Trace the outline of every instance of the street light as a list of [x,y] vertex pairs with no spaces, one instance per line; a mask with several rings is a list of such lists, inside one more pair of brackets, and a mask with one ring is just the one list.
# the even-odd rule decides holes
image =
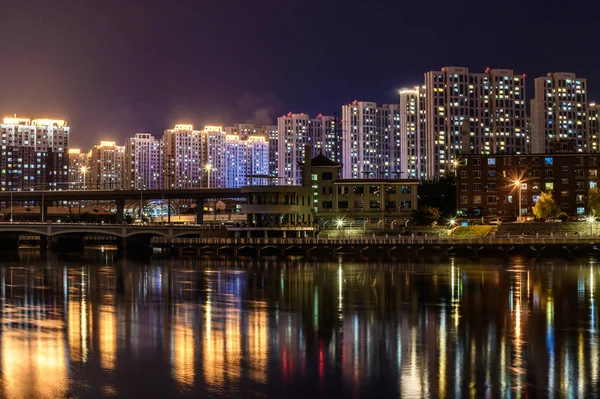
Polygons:
[[344,218],[340,218],[335,220],[335,224],[338,229],[339,232],[338,237],[342,238],[341,237],[342,228],[344,225]]
[[593,235],[593,224],[595,221],[595,217],[591,215],[587,217],[587,221],[590,227],[590,235]]
[[456,218],[452,218],[448,219],[448,225],[452,228],[456,225],[457,221],[456,223]]
[[88,168],[86,166],[82,166],[80,169],[80,171],[83,175],[83,188],[84,192],[86,188],[85,181],[86,183],[86,175]]
[[521,182],[518,178],[514,183],[514,184],[518,189],[518,213],[517,222],[520,222],[521,220],[521,191],[522,185],[521,187]]
[[211,172],[213,168],[211,164],[209,163],[207,163],[204,168],[207,173],[208,176],[207,181],[207,188],[210,188],[210,172]]

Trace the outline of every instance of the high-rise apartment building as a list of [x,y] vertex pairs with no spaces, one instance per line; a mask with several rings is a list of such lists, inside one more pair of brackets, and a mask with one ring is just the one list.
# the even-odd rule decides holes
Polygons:
[[394,144],[401,145],[395,141],[400,132],[400,106],[396,104],[386,104],[379,106],[373,102],[363,102],[356,101],[342,107],[343,176],[347,178],[354,178],[375,177],[379,178],[400,176],[401,171],[394,168]]
[[124,146],[119,146],[113,141],[101,141],[100,144],[94,145],[90,152],[89,161],[89,168],[90,182],[86,184],[89,189],[106,190],[116,190],[123,189],[123,174]]
[[183,124],[177,124],[173,129],[169,129],[164,132],[163,141],[163,187],[167,189],[192,189],[201,187],[201,181],[205,166],[202,160],[202,145],[201,132],[193,129],[193,125]]
[[268,174],[272,177],[276,178],[278,175],[278,127],[275,125],[266,125],[244,124],[237,124],[223,128],[227,135],[238,135],[242,141],[251,136],[255,137],[260,136],[264,137],[268,140],[269,154],[269,169]]
[[151,134],[145,133],[138,133],[131,137],[126,139],[124,152],[123,183],[125,190],[151,190],[163,187],[163,147],[161,139],[155,139]]
[[69,164],[68,171],[68,186],[70,190],[84,190],[86,187],[86,183],[89,183],[89,165],[88,153],[82,153],[80,149],[69,148],[68,153]]
[[296,185],[301,184],[301,170],[298,164],[303,162],[305,145],[310,143],[313,152],[310,157],[320,153],[337,160],[340,154],[341,140],[338,133],[335,117],[319,115],[313,118],[306,114],[297,114],[289,113],[278,118],[278,138],[277,142],[278,148],[278,171],[279,183]]
[[68,188],[68,150],[70,129],[65,120],[43,118],[39,119],[19,118],[15,116],[4,118],[0,128],[2,135],[2,153],[0,159],[0,190],[62,190]]
[[217,187],[225,187],[226,173],[225,174],[226,151],[226,134],[221,126],[206,126],[201,133],[202,145],[202,161],[204,165],[203,171],[204,171],[202,182],[204,187],[216,188]]
[[600,104],[599,104],[593,102],[588,105],[587,120],[587,128],[589,136],[590,148],[590,152],[595,153],[600,151],[600,119],[599,121],[600,113]]
[[531,142],[531,153],[547,153],[552,151],[554,147],[553,143],[558,141],[571,142],[575,151],[580,152],[592,152],[594,147],[588,134],[587,117],[588,112],[586,79],[579,78],[573,73],[557,72],[559,73],[548,73],[546,77],[535,78],[535,97],[531,102],[532,131]]
[[267,176],[269,169],[269,155],[268,140],[263,136],[246,136],[246,139],[242,139],[239,135],[226,135],[225,148],[226,157],[224,174],[225,178],[225,187],[239,187],[256,184],[265,184],[265,179],[257,176]]
[[519,154],[527,152],[525,93],[525,75],[515,75],[512,70],[502,69],[486,69],[484,73],[471,73],[466,67],[446,67],[438,71],[425,72],[425,122],[426,174],[430,179],[453,170],[453,166],[460,153],[494,154],[499,153],[513,153]]
[[279,159],[279,135],[277,126],[269,126],[267,141],[268,139],[268,150],[269,148],[268,160],[269,164],[268,173],[274,179],[270,182],[277,184],[279,183],[278,175],[279,171],[278,167]]
[[426,178],[426,155],[425,134],[426,130],[425,103],[425,86],[417,86],[412,89],[404,89],[400,91],[400,130],[394,138],[393,151],[393,169],[401,171],[399,177],[415,179],[421,179]]

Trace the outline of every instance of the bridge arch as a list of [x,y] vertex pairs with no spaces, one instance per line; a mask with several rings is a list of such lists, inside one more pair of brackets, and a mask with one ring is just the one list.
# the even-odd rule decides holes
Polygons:
[[55,231],[51,233],[51,236],[57,236],[71,234],[79,234],[86,235],[90,234],[110,236],[119,237],[123,237],[122,233],[116,230],[102,229],[68,229],[62,230]]
[[9,233],[17,233],[19,234],[24,233],[36,235],[42,235],[47,236],[47,230],[44,226],[44,228],[34,228],[26,227],[24,226],[23,228],[15,229],[16,228],[4,229],[0,228],[0,234]]
[[140,235],[148,235],[159,236],[163,237],[168,238],[170,237],[168,233],[168,232],[161,231],[155,230],[136,230],[138,231],[129,232],[123,237],[127,238]]

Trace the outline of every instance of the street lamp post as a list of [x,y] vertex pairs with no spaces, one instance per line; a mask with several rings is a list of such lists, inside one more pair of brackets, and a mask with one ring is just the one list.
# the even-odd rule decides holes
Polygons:
[[339,233],[338,237],[340,237],[341,239],[342,229],[344,225],[344,219],[342,218],[336,220],[336,226],[338,229]]
[[210,188],[210,179],[211,177],[210,172],[211,172],[213,168],[211,164],[209,163],[208,162],[205,166],[205,170],[207,173],[207,188],[211,189]]
[[83,189],[85,192],[86,188],[86,176],[87,168],[86,166],[82,166],[80,170],[83,175]]
[[516,180],[514,184],[518,189],[518,211],[517,222],[520,222],[521,220],[521,212],[522,214],[521,207],[521,190],[522,188],[520,180]]

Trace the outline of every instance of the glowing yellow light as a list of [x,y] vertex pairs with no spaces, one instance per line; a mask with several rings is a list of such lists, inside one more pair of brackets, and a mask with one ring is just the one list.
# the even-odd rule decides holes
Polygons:
[[114,141],[101,141],[99,145],[99,147],[111,147],[116,146],[116,142]]
[[211,164],[209,163],[205,165],[205,170],[208,172],[210,172],[213,168]]
[[398,91],[400,92],[398,93],[403,94],[407,93],[410,94],[416,94],[417,90],[409,89],[402,89]]
[[205,126],[204,130],[207,132],[221,132],[223,130],[222,126]]
[[189,124],[176,124],[174,128],[177,130],[193,130],[193,125]]
[[43,126],[52,126],[63,127],[66,125],[66,121],[61,119],[39,118],[41,119],[36,119],[32,120],[32,125]]
[[256,141],[261,142],[266,142],[266,138],[262,136],[249,136],[247,140],[252,142]]
[[8,116],[3,118],[3,123],[6,124],[13,125],[24,124],[29,125],[31,121],[29,118],[19,118],[15,115],[13,116]]
[[80,169],[81,173],[85,174],[87,172],[88,168],[86,166],[82,166]]
[[69,149],[68,152],[68,154],[80,154],[80,149]]
[[343,227],[344,223],[344,220],[343,219],[340,219],[336,220],[336,226],[339,228]]
[[237,135],[226,135],[226,140],[231,141],[237,141],[241,138]]
[[514,183],[515,186],[519,186],[521,184],[520,180],[516,180]]

